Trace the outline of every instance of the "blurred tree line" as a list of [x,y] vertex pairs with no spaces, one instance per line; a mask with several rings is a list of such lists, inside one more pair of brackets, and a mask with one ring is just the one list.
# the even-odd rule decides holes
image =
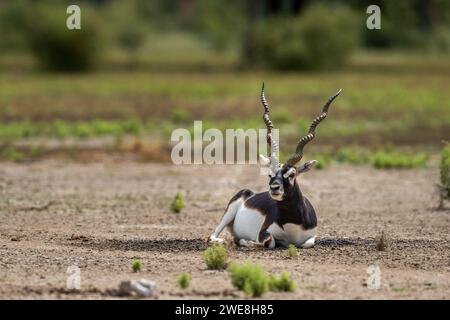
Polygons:
[[[249,67],[261,65],[276,69],[312,69],[327,68],[343,64],[357,47],[392,49],[450,51],[450,2],[446,0],[283,0],[143,0],[92,0],[76,1],[82,9],[82,30],[74,32],[64,28],[67,17],[65,8],[74,1],[40,0],[0,0],[0,51],[31,51],[46,69],[65,70],[87,70],[96,66],[99,57],[114,48],[121,48],[133,59],[151,35],[179,31],[192,33],[219,52],[239,49],[241,66]],[[382,30],[367,30],[366,25],[366,9],[371,3],[381,7]]]

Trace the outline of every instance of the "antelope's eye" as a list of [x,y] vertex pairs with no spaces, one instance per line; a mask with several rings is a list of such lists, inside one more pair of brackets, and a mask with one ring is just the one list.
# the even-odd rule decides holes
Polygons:
[[288,170],[283,176],[284,178],[288,178],[291,179],[295,178],[296,172],[294,168],[292,168]]

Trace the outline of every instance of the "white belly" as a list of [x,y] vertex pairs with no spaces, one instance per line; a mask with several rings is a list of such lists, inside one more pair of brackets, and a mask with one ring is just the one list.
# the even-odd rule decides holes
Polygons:
[[235,217],[233,225],[233,232],[234,236],[238,239],[244,239],[248,240],[257,241],[260,230],[265,220],[265,216],[255,210],[247,208],[242,205],[239,209]]
[[291,223],[284,224],[282,230],[278,225],[274,223],[268,228],[268,232],[274,236],[276,240],[276,242],[281,244],[285,246],[292,244],[299,246],[305,243],[307,240],[316,235],[316,228],[305,230],[299,225]]
[[[247,208],[243,205],[241,205],[236,214],[232,229],[234,236],[238,239],[243,239],[257,242],[259,233],[266,217],[258,211]],[[299,246],[303,244],[310,238],[315,236],[316,232],[315,228],[309,230],[305,230],[299,225],[288,223],[283,226],[284,230],[274,223],[266,230],[275,237],[276,242],[285,246],[292,244]]]

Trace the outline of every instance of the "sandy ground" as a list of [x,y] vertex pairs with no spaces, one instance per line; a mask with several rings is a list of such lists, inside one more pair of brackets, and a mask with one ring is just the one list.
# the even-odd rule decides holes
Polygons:
[[[207,246],[205,240],[217,224],[230,197],[244,186],[258,192],[266,189],[267,178],[260,175],[257,167],[229,166],[176,167],[168,165],[118,161],[85,164],[46,160],[29,164],[0,163],[0,298],[61,298],[65,299],[88,298],[117,298],[112,293],[122,280],[149,278],[157,282],[156,299],[198,298],[241,298],[243,294],[233,289],[226,271],[207,271],[201,255]],[[437,199],[436,182],[438,178],[437,168],[410,170],[377,170],[367,167],[340,166],[310,172],[300,177],[301,188],[319,212],[318,244],[312,249],[299,251],[299,258],[287,259],[284,249],[268,250],[229,246],[229,259],[241,262],[248,260],[261,263],[270,272],[289,271],[299,286],[294,293],[267,293],[263,298],[276,299],[338,299],[381,298],[408,299],[425,298],[450,299],[450,210],[436,211]],[[66,289],[67,267],[77,264],[81,271],[81,290],[75,293]],[[381,289],[369,289],[366,285],[368,266],[378,263],[381,273]],[[178,215],[169,211],[171,199],[177,191],[183,191],[187,207]],[[376,239],[384,228],[391,242],[387,252],[376,251]],[[176,278],[182,271],[192,274],[192,286],[184,291],[177,287]],[[131,271],[132,259],[142,259],[143,269],[139,274]]]

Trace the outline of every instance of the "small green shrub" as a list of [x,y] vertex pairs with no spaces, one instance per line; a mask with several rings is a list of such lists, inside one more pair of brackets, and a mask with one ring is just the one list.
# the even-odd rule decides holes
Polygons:
[[63,139],[66,138],[71,135],[71,130],[70,126],[66,122],[59,120],[54,120],[52,123],[52,130],[57,138]]
[[355,164],[357,165],[366,163],[370,162],[370,155],[368,151],[364,149],[356,147],[348,147],[346,148],[342,148],[337,151],[334,157],[337,162],[342,163],[346,163]]
[[447,143],[443,149],[441,154],[440,167],[440,184],[442,191],[442,197],[441,201],[445,198],[450,198],[450,143]]
[[0,151],[0,159],[17,162],[23,161],[25,157],[23,153],[19,151],[12,145],[8,144]]
[[73,128],[74,135],[78,138],[89,138],[94,136],[96,134],[95,133],[92,126],[88,123],[84,122],[79,122],[75,124]]
[[179,288],[185,289],[189,287],[191,282],[191,276],[187,273],[183,273],[181,274],[180,274],[177,280],[178,284],[181,287]]
[[228,269],[229,274],[233,285],[240,290],[244,291],[248,295],[254,297],[259,297],[269,290],[269,277],[260,265],[254,264],[249,262],[242,265],[239,265],[235,263],[231,263]]
[[139,135],[142,133],[143,129],[143,125],[140,121],[136,119],[131,119],[133,120],[124,121],[126,122],[122,123],[122,132],[125,133],[137,135]]
[[134,260],[132,263],[132,268],[133,272],[137,272],[141,271],[142,267],[142,262],[139,260]]
[[277,17],[261,25],[256,35],[256,52],[260,52],[260,59],[262,63],[276,69],[290,70],[295,69],[317,69],[341,66],[358,45],[359,37],[358,19],[352,11],[343,7],[333,7],[333,14],[330,14],[330,8],[322,5],[313,5],[307,9],[305,13],[297,17]]
[[82,16],[82,28],[79,30],[69,30],[66,26],[66,21],[67,17],[65,7],[58,5],[41,4],[33,6],[33,10],[30,10],[27,20],[29,41],[31,50],[45,69],[59,71],[78,71],[89,70],[95,67],[101,46],[100,45],[102,38],[99,32],[99,28],[98,17],[92,17],[92,13],[86,8],[83,9]]
[[248,262],[241,265],[239,265],[233,262],[229,265],[228,271],[233,285],[238,289],[243,291],[248,295],[254,297],[259,297],[269,290],[271,291],[284,292],[291,292],[296,289],[296,285],[290,276],[288,272],[284,271],[278,276],[267,274],[260,265]]
[[173,199],[170,207],[173,212],[176,213],[180,213],[183,208],[185,207],[183,195],[179,192],[178,192]]
[[208,269],[225,269],[227,261],[227,251],[224,245],[215,243],[209,248],[204,251],[203,255],[205,263]]
[[291,292],[295,291],[296,287],[295,283],[292,279],[290,275],[287,271],[283,271],[279,276],[271,275],[269,281],[269,287],[271,291],[282,292]]
[[411,154],[401,153],[394,151],[386,151],[382,150],[375,153],[372,158],[372,162],[374,167],[378,169],[382,169],[401,168],[411,168],[422,167],[426,165],[428,159],[427,155],[422,153],[416,154]]
[[115,134],[122,133],[122,129],[120,125],[116,122],[107,121],[103,120],[95,120],[90,123],[96,135],[110,135]]
[[294,258],[298,257],[298,253],[297,248],[295,245],[291,244],[290,244],[287,249],[286,252],[288,257],[290,258]]

